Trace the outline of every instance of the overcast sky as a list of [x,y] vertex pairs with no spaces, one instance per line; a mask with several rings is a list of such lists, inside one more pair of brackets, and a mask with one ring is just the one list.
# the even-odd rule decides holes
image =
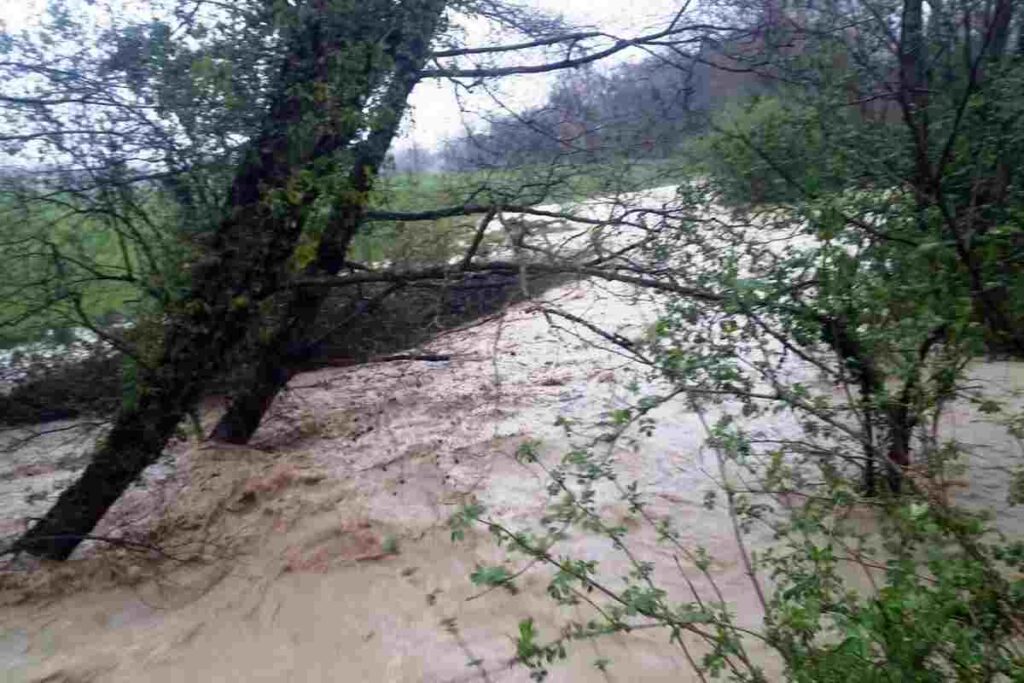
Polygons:
[[0,0],[0,18],[4,23],[8,30],[16,30],[26,24],[30,18],[37,14],[40,8],[44,5],[43,0]]
[[[653,27],[662,28],[680,7],[680,0],[520,0],[524,3],[545,11],[560,14],[570,23],[594,27],[612,34],[625,37],[637,35]],[[411,120],[398,144],[406,147],[414,142],[431,148],[446,137],[460,135],[465,123],[474,124],[480,120],[474,116],[465,117],[460,110],[451,85],[444,82],[423,82],[416,88],[411,99]],[[514,108],[540,102],[550,83],[550,77],[532,75],[492,81],[489,85],[498,91],[502,102]],[[494,102],[483,92],[465,102],[472,109],[495,108]],[[471,45],[487,45],[489,37],[485,32],[471,31],[466,40]]]
[[[662,27],[678,8],[681,0],[519,0],[524,4],[549,12],[560,14],[570,23],[589,26],[623,37],[636,35],[648,29]],[[431,148],[448,136],[457,136],[463,129],[464,117],[460,111],[451,85],[443,82],[426,82],[418,86],[411,99],[411,118],[402,135],[399,146],[408,146],[414,142]],[[540,102],[551,80],[542,75],[504,79],[495,85],[503,102],[518,107]],[[0,18],[9,30],[16,30],[30,23],[45,5],[45,0],[0,0]],[[472,45],[487,45],[489,40],[495,40],[481,27],[470,27],[467,42]],[[470,109],[479,110],[495,106],[486,93],[480,92],[468,100]],[[471,116],[466,119],[471,125],[480,121]]]

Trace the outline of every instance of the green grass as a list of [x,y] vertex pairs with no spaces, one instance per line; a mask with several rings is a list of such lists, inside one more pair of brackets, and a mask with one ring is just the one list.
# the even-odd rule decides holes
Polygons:
[[[683,182],[692,164],[684,157],[675,157],[661,160],[605,160],[599,163],[566,165],[558,164],[529,166],[520,168],[453,173],[401,174],[381,179],[371,199],[373,208],[395,211],[416,212],[451,206],[502,204],[522,205],[569,204],[597,196],[634,191]],[[460,253],[473,234],[478,217],[458,217],[429,221],[407,222],[385,221],[366,224],[352,242],[352,259],[361,262],[389,262],[407,265],[444,262]]]
[[152,222],[138,221],[132,226],[136,234],[117,228],[106,218],[74,211],[71,198],[56,197],[45,203],[22,204],[0,196],[0,338],[0,348],[46,339],[69,329],[82,326],[80,311],[97,324],[103,325],[118,317],[130,318],[152,302],[151,292],[179,288],[183,278],[181,262],[185,252],[184,243],[174,231],[168,211],[162,211],[159,198],[151,198],[148,213]]
[[[72,198],[27,205],[0,196],[0,349],[45,339],[82,325],[73,301],[77,299],[88,318],[102,325],[118,316],[130,319],[155,305],[150,291],[164,291],[173,296],[186,285],[187,270],[182,265],[188,250],[169,202],[155,192],[143,200],[153,222],[134,221],[138,236],[115,228],[106,218],[69,211]],[[650,161],[607,160],[590,164],[541,164],[520,168],[456,173],[402,174],[381,179],[370,200],[374,208],[396,211],[420,211],[467,204],[488,205],[493,203],[529,205],[573,202],[592,197],[681,182],[688,164],[684,158]],[[417,265],[445,262],[462,251],[474,232],[477,216],[414,222],[376,222],[365,225],[352,244],[352,259],[359,261]],[[131,275],[138,282],[124,282],[113,278]],[[58,266],[54,251],[63,255]]]
[[425,174],[401,174],[381,179],[371,201],[375,207],[398,211],[414,211],[453,205],[501,203],[518,204],[535,204],[577,201],[598,195],[632,191],[681,182],[686,176],[693,163],[683,155],[671,158],[646,160],[609,159],[587,164],[540,164],[511,169]]

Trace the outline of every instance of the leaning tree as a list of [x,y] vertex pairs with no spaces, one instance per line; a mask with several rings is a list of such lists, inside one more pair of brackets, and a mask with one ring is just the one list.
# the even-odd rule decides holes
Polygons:
[[[271,54],[253,78],[266,80],[265,90],[253,104],[263,109],[252,133],[240,148],[208,247],[193,266],[187,292],[167,305],[160,349],[141,371],[135,404],[122,408],[82,476],[63,493],[53,508],[18,541],[16,548],[55,559],[66,558],[126,488],[159,455],[181,419],[200,396],[206,383],[219,369],[227,353],[242,340],[258,312],[260,301],[280,285],[308,212],[324,193],[338,192],[346,171],[344,154],[366,128],[366,109],[380,89],[387,86],[402,56],[422,50],[440,27],[445,3],[356,3],[342,1],[261,7],[241,21],[255,22]],[[49,119],[54,107],[80,96],[82,106],[105,105],[111,89],[97,86],[98,94],[41,93],[25,97],[33,119]],[[129,48],[128,56],[115,52],[96,71],[123,71],[126,80],[147,78],[140,70],[146,65]],[[154,26],[137,49],[163,57],[167,52],[168,29]],[[117,160],[120,172],[133,172],[130,156]],[[127,107],[160,107],[159,102],[148,104],[143,92],[142,102],[132,101]],[[65,28],[60,14],[53,19],[58,29]]]
[[[300,349],[326,297],[321,283],[345,267],[348,247],[364,219],[374,178],[400,122],[410,90],[423,78],[449,78],[469,88],[494,78],[577,68],[636,47],[689,42],[715,28],[705,23],[684,23],[684,10],[666,20],[665,29],[631,39],[568,29],[561,23],[499,2],[355,2],[318,0],[291,4],[175,2],[155,7],[153,19],[112,13],[73,3],[56,3],[41,30],[5,38],[9,92],[0,97],[9,121],[21,130],[5,139],[24,163],[6,179],[14,206],[35,217],[32,208],[49,204],[83,219],[79,231],[108,230],[119,247],[108,262],[91,261],[68,249],[66,240],[29,234],[10,241],[37,273],[37,299],[14,314],[18,320],[47,310],[64,309],[133,359],[135,386],[82,475],[15,544],[14,549],[64,560],[140,473],[157,459],[179,423],[244,342],[249,375],[216,433],[225,439],[245,440],[253,433],[269,403],[303,361]],[[96,323],[86,305],[90,286],[109,282],[131,286],[149,298],[147,328],[157,332],[140,347],[112,328]],[[524,35],[506,46],[460,47],[444,36],[444,25],[459,11],[487,17]],[[196,235],[189,245],[165,258],[154,252],[152,235],[168,225]],[[317,243],[313,259],[297,254],[300,238]],[[56,212],[40,220],[65,225],[69,216]],[[487,199],[489,216],[510,198]],[[264,316],[269,306],[278,312],[267,331]]]

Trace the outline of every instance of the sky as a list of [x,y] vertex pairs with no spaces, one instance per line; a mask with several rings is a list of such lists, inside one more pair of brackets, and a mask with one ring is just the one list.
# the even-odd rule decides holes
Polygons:
[[[548,12],[562,15],[570,24],[593,27],[620,37],[629,37],[641,34],[652,28],[662,28],[679,7],[680,0],[518,0],[523,4]],[[420,83],[410,99],[410,114],[397,145],[401,147],[421,146],[427,148],[436,147],[448,137],[455,137],[464,131],[465,124],[479,124],[479,117],[464,116],[460,109],[451,84],[441,81]],[[540,103],[551,81],[550,77],[527,76],[502,79],[493,85],[503,101],[516,108]],[[0,18],[7,30],[14,31],[29,25],[45,5],[45,0],[0,0]],[[484,26],[468,26],[466,40],[469,45],[490,45],[495,39]],[[473,110],[494,109],[493,100],[481,91],[464,101]]]
[[16,30],[28,24],[32,17],[37,16],[44,4],[44,0],[0,0],[0,19],[6,26],[7,30]]
[[[522,0],[523,3],[551,13],[561,14],[570,24],[591,27],[621,37],[630,37],[644,33],[654,27],[663,28],[678,9],[681,0]],[[480,118],[465,115],[461,112],[451,84],[440,81],[420,83],[410,98],[410,115],[397,146],[408,147],[415,144],[429,148],[437,146],[447,137],[455,137],[464,131],[465,125],[479,124]],[[499,94],[502,102],[516,108],[540,103],[553,78],[541,76],[506,77],[489,83]],[[483,27],[470,27],[467,37],[467,44],[479,46],[492,44],[493,36],[488,35]],[[495,108],[492,98],[481,92],[476,98],[470,97],[465,103],[472,109],[486,110]]]

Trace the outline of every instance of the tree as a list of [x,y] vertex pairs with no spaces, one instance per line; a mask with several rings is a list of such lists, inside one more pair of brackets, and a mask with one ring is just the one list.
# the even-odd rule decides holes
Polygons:
[[[721,136],[754,157],[805,206],[815,208],[807,220],[819,223],[831,214],[836,225],[826,231],[831,238],[849,233],[862,264],[879,264],[872,268],[844,265],[827,276],[836,285],[826,340],[860,382],[866,423],[882,430],[889,466],[908,467],[914,409],[907,402],[922,400],[921,371],[936,359],[929,354],[959,347],[964,354],[973,354],[970,329],[975,322],[983,322],[988,344],[1016,350],[1022,329],[1019,315],[1007,291],[1019,285],[1020,263],[995,225],[1012,226],[1017,198],[1013,197],[1009,155],[1017,154],[1011,120],[1003,118],[1019,104],[1019,70],[1004,47],[993,54],[992,41],[1008,18],[1005,7],[981,22],[966,21],[974,8],[937,8],[930,18],[934,35],[927,37],[920,3],[908,2],[886,7],[853,4],[810,15],[793,28],[821,58],[791,57],[775,70],[805,98],[816,103],[810,132],[823,148],[801,175],[794,174],[786,156],[757,138],[760,130],[724,130]],[[876,347],[868,310],[883,300],[905,320],[921,321],[916,342],[905,338],[886,342],[914,349],[906,370],[882,369],[897,351]],[[937,93],[929,88],[929,53],[963,56],[959,62],[945,62],[946,87]],[[878,126],[848,106],[851,90],[856,98],[892,112],[889,125]],[[872,56],[870,50],[885,39],[883,16],[900,26],[899,40],[890,55]],[[834,196],[836,168],[871,194]],[[875,301],[855,302],[856,291],[877,274],[885,277],[885,287],[868,289]],[[867,23],[856,32],[840,29],[851,11],[864,11]],[[937,286],[932,303],[921,309],[926,279]],[[967,25],[966,34],[959,37],[938,27]],[[886,386],[893,375],[905,383],[894,393]],[[970,302],[968,310],[949,306],[952,301]],[[872,153],[872,147],[892,150],[889,154]],[[959,361],[947,356],[953,374]],[[908,213],[893,215],[896,205]]]
[[[107,196],[110,188],[141,187],[151,192],[148,202],[172,199],[176,218],[187,223],[212,214],[214,223],[180,293],[161,292],[155,313],[160,339],[145,356],[124,344],[139,368],[134,400],[124,405],[81,478],[63,493],[51,510],[16,543],[14,549],[64,560],[133,480],[157,458],[183,416],[191,409],[234,349],[260,327],[265,301],[277,302],[285,315],[250,361],[255,371],[220,430],[233,438],[246,439],[303,354],[296,354],[324,298],[321,292],[290,280],[289,269],[295,266],[334,280],[366,207],[366,195],[401,118],[405,97],[419,78],[478,79],[576,68],[636,46],[678,40],[708,27],[682,24],[678,15],[665,30],[627,40],[598,33],[566,32],[533,37],[562,27],[492,1],[451,3],[451,7],[495,17],[529,36],[530,40],[505,47],[461,48],[433,51],[436,68],[421,68],[449,3],[354,3],[344,0],[319,1],[268,8],[261,3],[209,10],[204,3],[172,5],[178,28],[163,24],[115,26],[108,42],[116,48],[78,56],[109,80],[70,79],[83,94],[67,95],[63,70],[48,69],[45,52],[29,41],[10,49],[33,58],[13,65],[23,77],[14,87],[35,88],[37,72],[46,76],[37,93],[5,98],[14,109],[26,108],[42,142],[60,150],[74,113],[54,108],[85,106],[87,120],[108,109],[127,114],[110,122],[108,134],[121,134],[149,110],[156,116],[143,127],[160,131],[159,144],[143,139],[134,152],[109,156],[104,145],[69,146],[69,156],[82,160],[83,171],[105,170],[92,184],[67,189],[81,174],[62,169],[55,192]],[[458,60],[533,51],[565,48],[564,58],[525,64],[461,67]],[[329,214],[314,261],[307,264],[296,248],[313,215],[320,215]],[[74,45],[85,42],[68,8],[58,4],[53,28]],[[256,56],[241,58],[240,85],[232,69],[240,36],[252,41]],[[192,107],[176,88],[184,82],[209,100]],[[239,104],[261,113],[235,121],[220,108]],[[209,53],[174,43],[181,27]],[[218,202],[203,199],[227,185],[223,209],[207,211]],[[209,24],[223,40],[215,49],[204,43]],[[149,181],[160,181],[169,192],[160,194]],[[128,256],[118,270],[127,272],[134,264]],[[118,337],[96,328],[114,344]],[[59,271],[68,257],[54,258]]]
[[[549,567],[548,593],[561,605],[594,609],[587,617],[566,620],[553,640],[543,643],[532,620],[521,623],[516,653],[539,679],[572,641],[657,627],[679,646],[702,681],[720,674],[747,681],[769,680],[748,647],[754,640],[780,656],[787,680],[1011,680],[1021,677],[1021,549],[980,511],[961,508],[947,489],[947,475],[959,460],[986,456],[953,441],[942,427],[942,416],[954,401],[1019,426],[1020,412],[971,380],[968,366],[992,350],[1019,354],[1022,204],[1017,178],[1024,64],[1009,48],[1013,9],[1006,3],[929,3],[907,2],[720,3],[723,16],[747,16],[756,26],[738,43],[724,42],[698,55],[734,92],[755,91],[740,111],[711,117],[704,172],[680,186],[674,201],[653,207],[649,198],[614,197],[600,255],[579,254],[575,271],[662,292],[662,313],[643,339],[629,338],[570,317],[581,333],[657,371],[661,386],[588,424],[564,424],[573,439],[563,458],[543,458],[537,444],[525,444],[518,455],[546,475],[553,501],[539,523],[515,529],[474,504],[452,518],[453,536],[478,522],[497,537],[517,566],[483,567],[472,575],[476,583],[507,588],[537,564]],[[655,408],[674,403],[698,416],[718,486],[705,502],[725,507],[764,626],[753,630],[735,620],[717,589],[711,562],[674,522],[672,508],[646,497],[641,482],[625,482],[616,460],[653,430]],[[565,543],[571,532],[603,535],[629,571]],[[642,556],[629,541],[639,530],[664,544],[679,564],[666,566],[663,554]],[[536,240],[530,266],[538,272],[569,260]],[[753,553],[744,541],[751,528],[764,528],[773,546]],[[689,594],[672,594],[658,577],[675,569]],[[1007,506],[1018,502],[1022,468],[1017,467]],[[878,526],[870,532],[846,515],[855,510]],[[844,566],[866,575],[869,588],[855,586]],[[691,570],[712,585],[709,591],[691,581]],[[614,520],[602,506],[609,497],[617,504]]]
[[342,1],[293,5],[270,15],[281,33],[282,52],[259,131],[242,153],[227,196],[225,214],[213,236],[210,251],[194,266],[190,290],[171,310],[158,360],[141,377],[138,404],[121,409],[113,426],[80,479],[62,494],[49,513],[20,539],[15,548],[54,559],[65,559],[132,481],[157,458],[180,420],[200,396],[205,384],[215,374],[228,351],[241,341],[258,309],[259,300],[279,285],[300,233],[304,214],[325,191],[330,191],[340,170],[341,153],[365,126],[362,111],[384,75],[394,70],[395,56],[410,45],[430,40],[444,3],[432,5],[434,17],[424,25],[404,24],[396,31],[391,3],[359,7]]
[[619,64],[606,74],[587,68],[559,73],[543,104],[520,112],[507,105],[494,114],[486,115],[486,129],[448,142],[449,165],[456,170],[477,168],[516,167],[570,158],[577,164],[613,161],[617,156],[638,159],[667,158],[679,153],[687,137],[699,130],[701,118],[697,101],[706,97],[696,80],[696,62],[690,57],[672,61],[654,56],[638,61]]
[[[309,275],[335,276],[344,266],[349,245],[363,218],[374,176],[384,161],[403,115],[408,97],[416,83],[428,57],[429,40],[437,20],[429,16],[412,16],[410,24],[428,29],[409,41],[397,52],[391,80],[379,104],[366,139],[356,146],[347,185],[330,198],[330,214],[320,239],[315,261],[306,268]],[[329,291],[297,288],[284,305],[283,320],[260,354],[252,373],[214,430],[213,437],[227,442],[246,443],[256,430],[271,401],[286,384],[305,359],[300,349],[307,348],[316,320]]]
[[[353,174],[350,180],[350,191],[337,196],[321,238],[317,257],[305,274],[311,278],[336,276],[344,267],[346,249],[364,217],[374,176],[382,164],[401,117],[408,95],[423,74],[422,68],[428,57],[425,44],[420,50],[411,52],[396,70],[396,76],[382,102],[383,116],[365,142],[357,148]],[[273,334],[244,389],[233,398],[231,405],[214,430],[212,437],[228,442],[245,444],[254,434],[273,399],[305,361],[313,326],[330,289],[304,289],[300,287],[286,306],[282,324]],[[471,71],[473,77],[482,77],[568,68],[557,62],[553,65],[500,67],[489,69],[478,68]],[[677,27],[674,22],[669,29],[634,42],[658,40],[666,36],[692,31],[692,27]],[[502,48],[482,48],[478,51],[466,49],[435,53],[448,56],[465,56],[475,53],[500,52]],[[542,39],[541,44],[572,42],[580,38],[575,33]],[[604,56],[623,49],[631,44],[621,41],[613,47],[597,54]],[[453,68],[432,73],[460,77],[464,72]],[[568,61],[570,65],[589,64],[591,57]],[[509,46],[506,51],[517,52],[535,44]],[[525,179],[524,184],[534,183],[534,179]],[[462,262],[473,257],[471,252]]]

